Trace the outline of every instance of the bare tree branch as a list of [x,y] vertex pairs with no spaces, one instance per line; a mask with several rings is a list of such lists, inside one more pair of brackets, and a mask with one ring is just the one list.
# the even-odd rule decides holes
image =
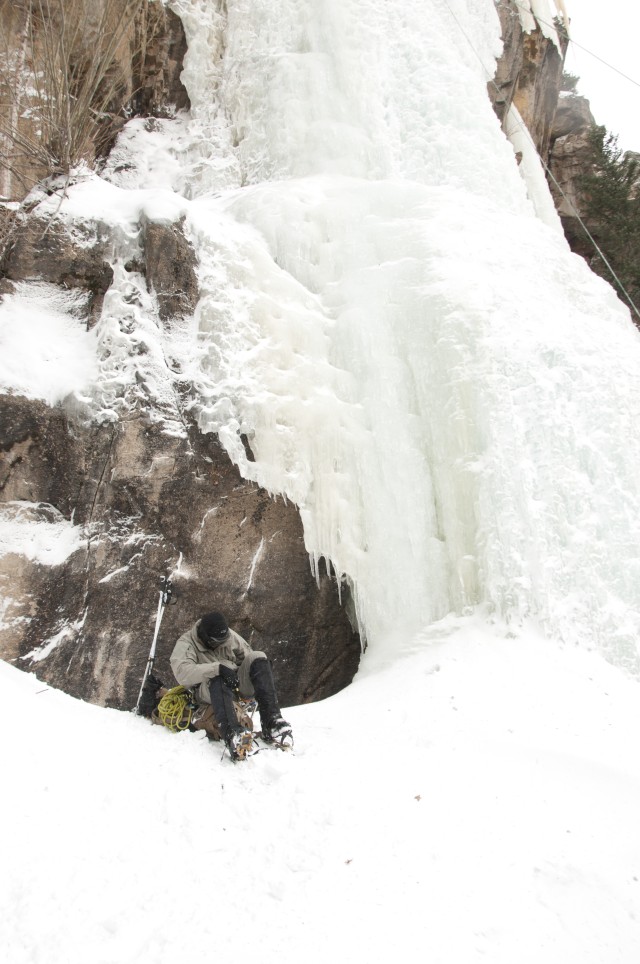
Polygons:
[[[24,173],[18,177],[18,170],[41,170],[43,175],[65,175],[82,162],[92,163],[111,141],[134,93],[121,68],[123,43],[130,44],[123,59],[130,62],[146,53],[147,31],[131,29],[137,17],[147,18],[148,0],[0,0],[0,32],[4,38],[4,48],[0,45],[0,154],[12,158],[11,165],[3,163],[4,194],[8,195],[7,180],[25,181]],[[21,50],[9,50],[7,37],[22,37]],[[131,48],[134,43],[146,47],[143,51]]]

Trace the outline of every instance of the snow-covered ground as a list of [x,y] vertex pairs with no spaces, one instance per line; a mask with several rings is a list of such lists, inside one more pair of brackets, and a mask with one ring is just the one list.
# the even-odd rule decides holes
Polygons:
[[636,964],[640,957],[640,704],[638,686],[596,654],[557,645],[526,629],[513,635],[475,620],[447,620],[404,648],[389,667],[362,671],[351,687],[327,701],[288,709],[297,741],[292,755],[269,749],[235,766],[200,734],[174,735],[135,716],[80,703],[5,665],[0,665],[0,690],[6,726],[2,752],[4,787],[0,805],[1,892],[0,943],[7,964],[158,964],[200,956],[222,961],[257,960],[264,964],[422,960],[435,964]]

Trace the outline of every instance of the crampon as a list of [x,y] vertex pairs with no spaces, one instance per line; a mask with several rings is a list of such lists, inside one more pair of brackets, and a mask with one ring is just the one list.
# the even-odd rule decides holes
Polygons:
[[262,728],[261,736],[264,742],[280,749],[285,750],[292,749],[294,741],[290,724],[285,721],[281,718],[278,718]]
[[232,733],[225,741],[225,747],[234,763],[242,761],[248,756],[252,755],[255,751],[254,747],[253,734],[250,730],[240,730]]

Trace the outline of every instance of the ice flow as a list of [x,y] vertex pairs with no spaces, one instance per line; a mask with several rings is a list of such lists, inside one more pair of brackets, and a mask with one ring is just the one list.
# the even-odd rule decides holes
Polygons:
[[[201,298],[191,331],[173,336],[194,389],[202,429],[217,432],[244,475],[298,503],[311,558],[325,557],[351,588],[360,625],[374,655],[388,650],[397,625],[413,630],[452,611],[479,606],[513,620],[535,617],[551,634],[600,646],[611,659],[637,672],[640,619],[640,500],[637,481],[640,462],[640,339],[616,294],[570,252],[552,216],[543,181],[529,157],[520,169],[487,99],[486,86],[501,47],[493,0],[225,0],[172,0],[187,28],[189,51],[184,75],[193,107],[151,157],[130,132],[143,183],[169,186],[186,197],[187,229],[199,255]],[[239,434],[246,434],[256,461],[248,461]]]

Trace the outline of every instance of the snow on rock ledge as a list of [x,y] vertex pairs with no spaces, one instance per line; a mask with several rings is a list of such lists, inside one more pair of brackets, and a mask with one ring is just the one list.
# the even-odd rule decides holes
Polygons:
[[23,555],[28,559],[41,565],[56,566],[66,561],[72,554],[85,545],[86,539],[82,528],[65,519],[54,506],[44,503],[32,503],[24,501],[15,501],[0,505],[0,556],[15,554]]

